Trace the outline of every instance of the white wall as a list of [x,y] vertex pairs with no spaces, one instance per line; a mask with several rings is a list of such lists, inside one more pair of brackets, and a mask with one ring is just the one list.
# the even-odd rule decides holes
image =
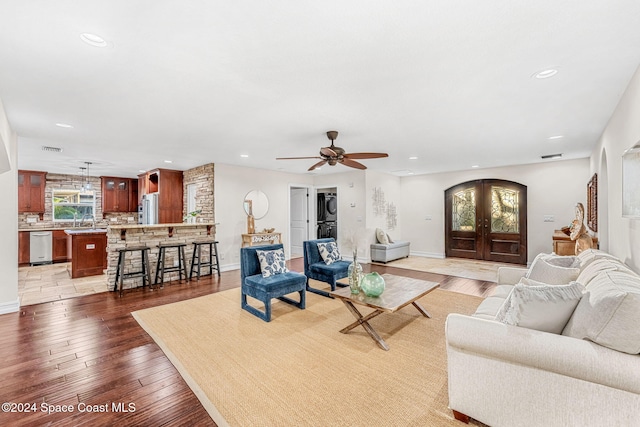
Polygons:
[[607,221],[606,225],[599,224],[599,232],[604,234],[598,237],[607,242],[609,252],[622,260],[636,271],[640,271],[640,219],[622,218],[622,156],[625,151],[640,142],[640,67],[632,78],[591,156],[591,173],[597,173],[600,181],[598,188],[598,201],[606,201],[607,216],[599,215],[599,223],[603,220]]
[[[585,159],[558,161],[527,165],[454,172],[407,177],[401,179],[402,199],[400,213],[402,220],[402,232],[401,239],[411,241],[411,254],[444,258],[445,248],[444,191],[454,185],[471,180],[493,178],[514,181],[527,186],[528,212],[528,260],[532,261],[539,252],[552,252],[552,235],[554,230],[569,225],[575,215],[575,204],[580,201],[586,206],[586,188],[589,177],[589,160]],[[556,222],[543,222],[544,215],[554,215]]]
[[[16,137],[10,127],[0,100],[0,190],[3,200],[0,206],[0,254],[0,270],[2,274],[2,280],[0,280],[0,314],[19,311],[18,286],[18,244],[17,169],[17,148]],[[7,159],[11,168],[7,171],[3,171],[3,159]]]
[[247,232],[247,216],[243,208],[244,197],[250,190],[261,190],[266,194],[269,200],[269,209],[267,215],[263,218],[255,221],[255,227],[257,231],[267,228],[274,228],[281,233],[287,258],[289,258],[289,184],[312,185],[313,177],[309,175],[290,174],[260,169],[240,167],[216,163],[214,168],[215,222],[219,223],[216,228],[219,254],[224,259],[220,259],[221,269],[232,269],[239,268],[239,254],[242,241],[240,235]]

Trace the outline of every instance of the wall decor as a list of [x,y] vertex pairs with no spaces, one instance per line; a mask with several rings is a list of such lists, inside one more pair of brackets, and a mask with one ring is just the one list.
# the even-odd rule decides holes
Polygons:
[[627,151],[622,158],[622,171],[623,175],[622,180],[622,213],[623,217],[636,218],[640,218],[640,144],[636,144],[633,148]]
[[598,224],[597,201],[597,173],[594,173],[587,185],[587,224],[588,228],[594,232],[598,232]]
[[374,187],[373,190],[372,201],[373,199],[373,212],[375,216],[383,216],[385,213],[386,205],[385,199],[385,195],[381,187]]
[[397,213],[396,208],[394,204],[390,202],[387,206],[386,211],[386,216],[387,228],[390,230],[394,230],[397,225]]

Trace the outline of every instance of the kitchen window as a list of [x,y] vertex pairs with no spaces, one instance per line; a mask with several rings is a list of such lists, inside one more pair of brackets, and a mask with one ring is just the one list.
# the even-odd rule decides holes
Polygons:
[[53,210],[53,220],[69,222],[74,220],[74,216],[79,221],[84,218],[92,218],[95,211],[95,194],[92,192],[84,192],[77,190],[53,190],[52,196]]

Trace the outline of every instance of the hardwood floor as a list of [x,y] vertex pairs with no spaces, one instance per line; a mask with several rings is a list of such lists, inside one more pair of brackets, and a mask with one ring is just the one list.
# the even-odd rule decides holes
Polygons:
[[[0,412],[0,425],[25,426],[57,425],[64,426],[92,425],[145,426],[215,425],[194,394],[161,350],[131,316],[132,311],[162,305],[238,287],[240,283],[239,270],[222,273],[221,277],[207,276],[198,282],[172,283],[157,291],[138,289],[126,292],[123,298],[111,292],[22,307],[20,312],[0,316],[0,401],[16,404],[10,408],[20,412]],[[375,271],[440,282],[443,289],[485,297],[495,287],[495,283],[376,265],[364,264],[364,271]],[[303,271],[302,258],[290,261],[291,270]],[[74,412],[62,412],[71,408]]]

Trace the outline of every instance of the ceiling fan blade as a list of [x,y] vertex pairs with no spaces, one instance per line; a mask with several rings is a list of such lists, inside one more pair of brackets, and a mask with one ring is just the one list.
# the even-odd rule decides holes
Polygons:
[[317,156],[312,156],[310,157],[292,157],[276,158],[276,160],[280,160],[297,159],[321,159],[321,157]]
[[311,171],[323,165],[327,162],[327,160],[323,160],[315,164],[308,169],[308,171]]
[[320,151],[321,154],[328,157],[337,157],[337,153],[329,147],[322,147]]
[[353,160],[351,160],[347,158],[344,158],[340,161],[343,165],[362,170],[367,169],[366,166],[360,163]]
[[360,153],[352,153],[344,154],[345,159],[346,158],[353,159],[364,159],[379,158],[388,157],[388,153],[371,153],[364,152]]

